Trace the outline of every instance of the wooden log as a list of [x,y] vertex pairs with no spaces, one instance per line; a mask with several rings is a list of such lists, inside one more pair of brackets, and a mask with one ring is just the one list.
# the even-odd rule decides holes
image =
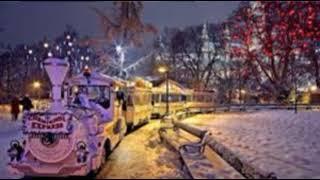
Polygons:
[[[208,146],[219,155],[227,162],[246,178],[253,179],[276,179],[276,175],[273,173],[267,173],[259,169],[252,166],[252,165],[236,156],[232,151],[217,141],[211,136],[208,141]],[[178,122],[174,122],[175,125],[180,128],[196,136],[201,138],[202,137],[202,133],[206,132],[202,130],[188,125],[184,123]]]
[[206,131],[193,127],[181,122],[177,121],[173,121],[174,126],[178,128],[180,128],[185,131],[191,134],[200,138],[206,133]]
[[179,144],[171,138],[170,137],[166,132],[166,130],[162,130],[160,131],[159,132],[159,133],[161,141],[165,142],[167,144],[177,152],[179,152],[179,150],[180,144]]

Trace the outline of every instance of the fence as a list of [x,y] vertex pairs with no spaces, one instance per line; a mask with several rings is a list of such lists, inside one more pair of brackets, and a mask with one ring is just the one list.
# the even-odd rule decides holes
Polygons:
[[186,112],[194,113],[213,112],[230,112],[249,111],[269,110],[296,110],[294,109],[301,110],[320,110],[320,105],[301,104],[293,105],[289,105],[269,104],[242,104],[244,105],[236,104],[232,104],[228,105],[209,106],[203,107],[189,107]]

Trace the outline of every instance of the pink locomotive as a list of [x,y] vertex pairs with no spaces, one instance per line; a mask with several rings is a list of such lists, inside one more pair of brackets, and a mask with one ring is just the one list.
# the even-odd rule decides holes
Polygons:
[[[99,169],[104,163],[109,154],[124,136],[127,130],[126,127],[125,116],[122,105],[125,96],[120,91],[125,85],[121,82],[116,80],[108,76],[90,71],[86,68],[85,72],[69,79],[65,79],[69,67],[68,63],[62,60],[54,58],[49,58],[44,62],[44,66],[50,78],[52,86],[52,101],[49,109],[42,112],[33,112],[25,113],[23,119],[23,139],[20,143],[17,139],[12,141],[8,153],[10,160],[8,164],[8,168],[12,173],[27,176],[75,176],[86,175]],[[64,95],[62,99],[62,91]]]

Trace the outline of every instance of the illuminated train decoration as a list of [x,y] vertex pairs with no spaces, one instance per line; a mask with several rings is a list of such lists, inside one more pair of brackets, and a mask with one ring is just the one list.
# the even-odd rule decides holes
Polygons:
[[[111,152],[127,133],[136,127],[149,122],[152,116],[157,116],[161,117],[165,115],[165,103],[166,89],[163,83],[153,85],[153,84],[141,78],[137,77],[126,81],[95,72],[91,72],[89,68],[85,68],[85,72],[65,80],[65,76],[68,70],[69,64],[61,59],[50,58],[45,61],[44,65],[52,83],[52,102],[48,110],[40,112],[33,112],[25,113],[23,119],[23,139],[21,142],[17,140],[12,141],[8,150],[9,161],[8,168],[12,173],[27,176],[79,176],[86,175],[97,172],[104,163]],[[198,92],[184,88],[176,82],[170,80],[169,85],[169,99],[170,113],[174,114],[179,113],[187,113],[194,105],[209,106],[213,106],[212,93],[200,93],[201,99]],[[198,100],[193,103],[193,99]],[[64,96],[62,99],[62,90]]]

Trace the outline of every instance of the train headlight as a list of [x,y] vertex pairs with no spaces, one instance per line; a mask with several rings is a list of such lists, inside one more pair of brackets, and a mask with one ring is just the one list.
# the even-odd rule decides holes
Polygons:
[[87,149],[87,145],[82,141],[81,141],[77,143],[77,148],[76,152],[77,160],[78,163],[83,163],[87,161],[87,157],[88,153],[89,153]]

